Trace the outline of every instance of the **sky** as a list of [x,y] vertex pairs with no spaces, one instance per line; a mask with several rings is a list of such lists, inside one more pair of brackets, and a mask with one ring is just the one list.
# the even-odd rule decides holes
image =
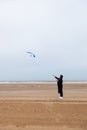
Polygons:
[[[87,1],[85,0],[0,0],[0,81],[20,81],[43,80],[55,80],[53,76],[54,75],[58,76],[63,73],[64,79],[65,80],[87,80]],[[33,52],[36,56],[35,58],[32,57],[25,52],[29,51]]]

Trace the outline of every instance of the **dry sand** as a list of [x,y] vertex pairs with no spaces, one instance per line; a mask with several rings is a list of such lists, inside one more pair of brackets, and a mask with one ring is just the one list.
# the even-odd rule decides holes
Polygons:
[[33,83],[31,84],[0,84],[0,130],[87,130],[87,83],[64,83],[64,98],[65,99],[61,100],[58,98],[57,89],[56,83],[36,83],[38,84]]

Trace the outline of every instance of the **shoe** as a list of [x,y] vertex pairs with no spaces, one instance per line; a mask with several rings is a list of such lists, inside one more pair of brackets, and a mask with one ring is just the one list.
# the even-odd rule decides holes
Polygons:
[[63,99],[63,97],[59,97],[59,99]]

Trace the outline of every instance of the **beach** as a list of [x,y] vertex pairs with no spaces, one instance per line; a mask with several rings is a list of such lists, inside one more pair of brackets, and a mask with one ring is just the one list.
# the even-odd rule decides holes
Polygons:
[[57,92],[57,87],[56,82],[49,82],[27,83],[23,83],[19,82],[21,83],[0,83],[0,130],[86,130],[87,128],[87,83],[81,82],[75,83],[77,82],[64,82],[63,88],[64,94],[64,99],[62,100],[59,99],[59,96]]

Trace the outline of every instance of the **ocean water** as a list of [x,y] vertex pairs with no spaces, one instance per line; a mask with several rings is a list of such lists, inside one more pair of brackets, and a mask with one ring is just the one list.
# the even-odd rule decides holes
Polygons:
[[0,81],[0,84],[55,84],[57,82],[53,81]]
[[[56,84],[56,81],[0,81],[0,84]],[[71,84],[69,83],[74,84],[74,83],[77,84],[87,84],[87,81],[65,81],[62,83],[67,84]]]

